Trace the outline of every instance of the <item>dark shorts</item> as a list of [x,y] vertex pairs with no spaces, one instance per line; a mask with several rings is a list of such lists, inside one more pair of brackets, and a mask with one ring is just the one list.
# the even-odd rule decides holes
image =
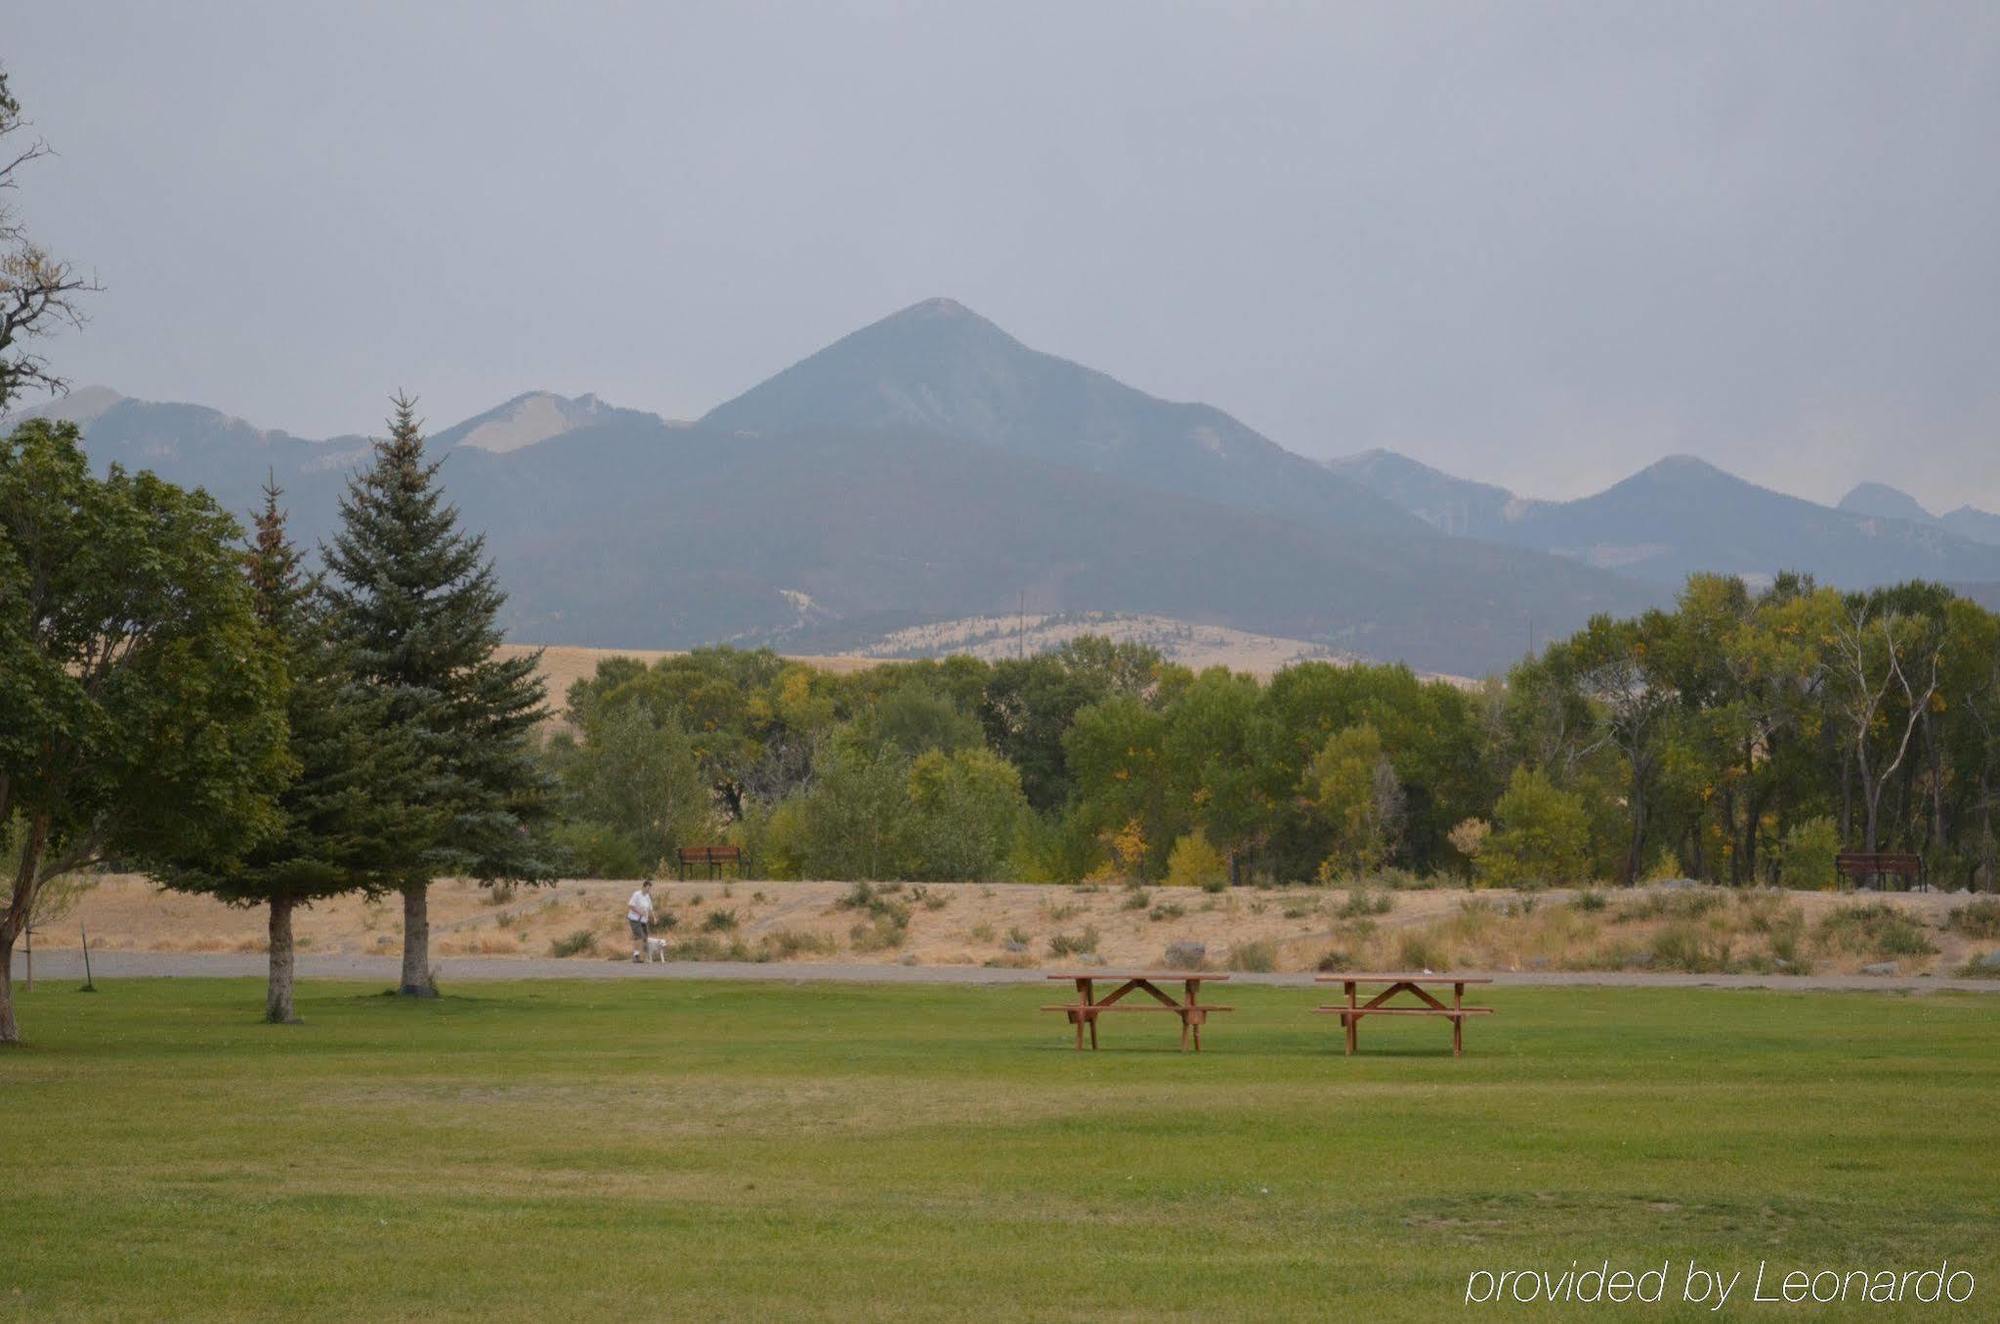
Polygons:
[[634,941],[644,942],[648,935],[648,926],[644,921],[627,918]]

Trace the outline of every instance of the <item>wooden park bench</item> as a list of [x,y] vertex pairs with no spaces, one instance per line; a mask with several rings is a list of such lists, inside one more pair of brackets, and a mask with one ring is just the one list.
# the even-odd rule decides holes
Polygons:
[[1928,891],[1928,886],[1921,856],[1915,853],[1843,851],[1836,854],[1836,872],[1843,879],[1891,876],[1901,877],[1913,890]]
[[[1363,1017],[1373,1015],[1445,1017],[1451,1019],[1453,1056],[1462,1056],[1462,1030],[1466,1016],[1495,1014],[1491,1007],[1466,1007],[1462,1001],[1465,985],[1491,983],[1488,977],[1396,973],[1392,974],[1321,974],[1316,981],[1344,983],[1345,1003],[1315,1008],[1316,1013],[1339,1014],[1345,1030],[1346,1054],[1354,1054],[1358,1047],[1358,1024]],[[1361,984],[1388,986],[1365,1004],[1357,1001],[1357,987]],[[1452,986],[1452,998],[1449,1007],[1426,989],[1426,985],[1440,988],[1447,983]],[[1412,994],[1420,1005],[1384,1005],[1400,994]]]
[[679,876],[682,880],[688,879],[690,867],[706,865],[710,879],[719,877],[723,865],[735,865],[739,878],[742,873],[742,851],[738,845],[706,845],[679,848],[677,853]]
[[[1186,1052],[1191,1034],[1195,1051],[1201,1051],[1200,1030],[1210,1013],[1232,1011],[1233,1007],[1198,1004],[1201,983],[1228,980],[1227,974],[1089,971],[1052,973],[1046,977],[1052,980],[1074,980],[1076,992],[1075,1002],[1043,1006],[1041,1010],[1065,1012],[1076,1033],[1076,1049],[1082,1050],[1087,1026],[1091,1050],[1097,1049],[1097,1019],[1106,1012],[1158,1012],[1178,1015],[1181,1023],[1181,1050]],[[1184,997],[1178,1000],[1161,990],[1158,983],[1180,981],[1184,986]],[[1100,999],[1094,995],[1097,980],[1120,981],[1115,989]],[[1134,991],[1149,996],[1153,1001],[1137,999],[1129,1003],[1122,1000]]]

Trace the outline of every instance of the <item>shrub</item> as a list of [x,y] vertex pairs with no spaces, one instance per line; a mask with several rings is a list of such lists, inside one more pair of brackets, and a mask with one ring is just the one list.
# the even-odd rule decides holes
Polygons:
[[1795,923],[1772,929],[1769,936],[1771,954],[1775,961],[1782,963],[1788,972],[1800,974],[1812,973],[1813,963],[1803,950],[1804,927],[1803,916],[1798,915]]
[[1952,911],[1947,921],[1948,930],[1973,939],[2000,939],[2000,899],[1988,897],[1975,900]]
[[1727,939],[1705,933],[1699,925],[1687,920],[1676,920],[1656,932],[1652,945],[1653,968],[1693,973],[1710,973],[1724,971],[1729,964],[1730,946]]
[[594,953],[596,947],[597,937],[590,929],[579,929],[566,936],[552,941],[550,950],[553,957],[564,958]]
[[1052,935],[1049,940],[1050,956],[1059,957],[1094,953],[1099,943],[1099,932],[1093,927],[1087,926],[1082,932],[1074,935],[1059,933]]
[[1398,963],[1404,970],[1415,971],[1422,970],[1437,971],[1448,970],[1451,963],[1447,952],[1435,936],[1427,933],[1411,933],[1402,937],[1398,946]]
[[1186,912],[1185,907],[1177,903],[1169,902],[1163,902],[1152,907],[1148,914],[1149,921],[1158,922],[1165,922],[1179,919],[1185,916]]
[[1163,963],[1168,969],[1181,970],[1200,970],[1206,966],[1206,947],[1201,942],[1184,942],[1169,943],[1163,952]]
[[1393,909],[1393,900],[1389,895],[1363,887],[1349,889],[1342,905],[1335,910],[1334,914],[1337,919],[1349,919],[1386,914]]
[[968,935],[971,940],[982,943],[993,943],[996,939],[996,933],[992,923],[983,922],[976,925],[968,931]]
[[734,931],[738,925],[737,915],[734,910],[717,909],[707,914],[702,921],[701,930],[707,932],[723,932]]
[[1126,893],[1120,905],[1121,910],[1134,911],[1146,910],[1149,906],[1150,900],[1148,892],[1142,887],[1131,887],[1126,889]]
[[502,880],[485,888],[481,899],[483,904],[496,907],[508,904],[516,899],[519,889],[519,884],[512,880]]
[[1814,936],[1823,949],[1882,957],[1934,955],[1937,949],[1929,940],[1919,922],[1901,910],[1884,902],[1845,907],[1827,914],[1820,923]]
[[1589,818],[1581,797],[1558,789],[1542,771],[1517,768],[1494,810],[1498,826],[1487,839],[1476,863],[1480,880],[1490,886],[1528,886],[1576,881],[1584,876],[1589,855]]
[[1226,966],[1230,971],[1267,973],[1276,969],[1276,946],[1268,940],[1256,940],[1235,944],[1231,949]]
[[1573,896],[1572,904],[1578,911],[1589,913],[1601,912],[1606,909],[1607,901],[1602,892],[1594,889],[1586,889]]
[[863,881],[856,883],[834,903],[835,909],[860,910],[876,921],[886,923],[896,928],[906,928],[911,914],[909,904],[892,899],[894,894],[901,891],[901,884],[878,885]]
[[1228,885],[1228,863],[1199,829],[1176,839],[1168,858],[1166,880],[1170,885],[1199,887],[1211,891],[1220,891]]
[[1838,827],[1832,817],[1820,816],[1797,823],[1786,833],[1780,848],[1780,876],[1785,886],[1797,889],[1828,890],[1838,886],[1835,861],[1841,845]]
[[1475,864],[1492,830],[1492,825],[1486,820],[1474,817],[1462,820],[1448,832],[1447,839],[1453,849]]
[[751,949],[738,937],[732,937],[726,944],[713,934],[699,934],[692,938],[669,946],[665,952],[666,959],[674,961],[718,961],[762,963],[772,959],[772,949],[767,942]]
[[1031,935],[1023,928],[1019,926],[1010,927],[1007,937],[1008,942],[1017,946],[1026,947],[1031,941]]
[[1723,890],[1714,886],[1690,889],[1664,889],[1651,891],[1620,907],[1615,917],[1620,922],[1632,922],[1656,919],[1691,920],[1700,918],[1722,905],[1725,899]]
[[1684,870],[1677,853],[1670,847],[1662,847],[1655,853],[1651,864],[1642,871],[1641,882],[1656,882],[1681,879],[1684,875]]
[[838,942],[832,935],[803,930],[781,929],[770,933],[763,941],[771,959],[785,960],[801,954],[832,955],[838,952]]
[[876,914],[872,920],[855,924],[850,930],[850,940],[856,952],[869,952],[899,948],[907,939],[908,911]]
[[1354,964],[1354,958],[1346,951],[1339,949],[1330,949],[1319,958],[1315,968],[1322,973],[1337,973],[1350,970]]
[[1048,920],[1053,923],[1058,923],[1074,917],[1082,913],[1084,908],[1080,904],[1062,903],[1046,907],[1045,913]]

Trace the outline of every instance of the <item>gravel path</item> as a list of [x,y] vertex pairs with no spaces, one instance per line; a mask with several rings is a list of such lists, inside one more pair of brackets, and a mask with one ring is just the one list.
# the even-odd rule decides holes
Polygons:
[[[800,963],[683,962],[639,965],[628,961],[491,957],[449,957],[436,962],[443,983],[528,979],[727,979],[793,982],[995,985],[1044,983],[1045,971],[964,966],[924,966]],[[1606,972],[1524,972],[1496,974],[1495,981],[1512,986],[1553,986],[1762,988],[1793,991],[1958,992],[2000,993],[2000,980],[1889,976],[1714,975]],[[268,969],[263,955],[132,952],[92,953],[92,970],[99,978],[263,977]],[[363,956],[302,956],[297,964],[300,979],[368,980],[392,986],[401,972],[398,958]],[[38,980],[81,980],[84,962],[76,949],[37,952],[35,964]],[[1232,982],[1302,987],[1314,981],[1308,973],[1231,975]],[[13,973],[17,982],[25,976],[22,954],[16,951]]]

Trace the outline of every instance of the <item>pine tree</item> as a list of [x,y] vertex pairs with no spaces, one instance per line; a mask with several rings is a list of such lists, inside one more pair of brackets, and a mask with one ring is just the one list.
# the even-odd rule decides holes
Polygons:
[[398,395],[387,439],[376,444],[372,465],[352,479],[341,503],[342,527],[327,555],[340,634],[359,674],[382,690],[393,721],[427,755],[429,772],[415,802],[441,816],[441,821],[413,822],[404,840],[398,882],[405,903],[401,994],[435,996],[428,958],[427,888],[436,877],[458,875],[482,880],[552,881],[555,855],[544,830],[553,814],[554,787],[536,757],[535,730],[547,711],[535,655],[500,660],[497,618],[505,600],[481,537],[460,530],[457,510],[445,502],[437,482],[440,462],[428,460],[413,399]]
[[284,1024],[294,1020],[294,912],[312,902],[352,891],[378,893],[394,885],[404,833],[439,817],[414,800],[428,771],[416,745],[392,725],[387,697],[353,677],[329,628],[327,605],[318,583],[304,575],[300,555],[287,534],[276,483],[269,483],[244,560],[258,618],[290,676],[286,712],[295,773],[276,798],[281,822],[276,831],[224,868],[197,861],[160,870],[160,881],[177,890],[204,893],[235,905],[269,906],[269,968],[266,1020]]

